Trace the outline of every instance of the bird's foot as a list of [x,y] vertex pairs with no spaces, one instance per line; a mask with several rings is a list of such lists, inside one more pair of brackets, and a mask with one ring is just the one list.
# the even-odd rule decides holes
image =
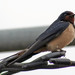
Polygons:
[[[66,50],[64,50],[60,49],[60,52],[65,52],[66,54]],[[66,59],[65,55],[64,56]]]
[[[61,49],[54,51],[52,51],[52,53],[57,52],[65,52],[66,54],[66,51]],[[64,56],[65,58],[65,55]]]
[[52,53],[55,52],[65,52],[66,54],[66,51],[64,50],[59,49],[61,50],[52,51]]
[[60,48],[60,52],[65,52],[66,54],[66,51],[61,49]]

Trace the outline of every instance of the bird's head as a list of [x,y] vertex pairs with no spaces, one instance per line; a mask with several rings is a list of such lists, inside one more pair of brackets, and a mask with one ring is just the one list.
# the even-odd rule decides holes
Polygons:
[[60,21],[64,21],[72,23],[74,26],[74,16],[75,14],[73,12],[69,11],[66,11],[61,14],[60,15],[58,18]]

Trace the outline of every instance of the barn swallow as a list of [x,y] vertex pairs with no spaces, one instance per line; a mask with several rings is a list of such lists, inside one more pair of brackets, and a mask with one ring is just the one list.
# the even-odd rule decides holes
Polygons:
[[69,11],[66,11],[61,14],[60,15],[57,19],[57,20],[54,21],[49,27],[50,28],[46,28],[48,29],[42,33],[35,41],[28,49],[25,53],[24,53],[18,58],[11,63],[22,61],[27,57],[32,54],[34,53],[38,53],[44,51],[52,51],[52,52],[60,50],[61,51],[63,47],[64,47],[69,44],[74,40],[75,36],[75,31],[74,20],[74,16],[75,14],[73,12]]

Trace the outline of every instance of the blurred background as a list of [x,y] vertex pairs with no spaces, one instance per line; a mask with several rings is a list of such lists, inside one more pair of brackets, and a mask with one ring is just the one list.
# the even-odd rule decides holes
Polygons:
[[[75,5],[75,1],[73,0],[55,0],[57,1],[53,0],[0,0],[0,51],[6,51],[4,52],[0,52],[0,59],[1,59],[5,57],[9,56],[17,52],[19,52],[15,50],[20,50],[25,48],[35,40],[50,24],[56,20],[61,13],[68,10],[69,11],[71,11],[75,13],[75,9],[74,7]],[[71,68],[66,68],[54,70],[39,70],[24,72],[18,73],[13,75],[18,75],[22,74],[33,75],[35,74],[37,75],[39,74],[44,75],[48,74],[46,75],[53,74],[51,75],[59,74],[57,75],[69,74],[69,75],[71,74],[75,74],[74,67],[69,67]],[[71,58],[69,59],[75,60],[74,57],[75,59],[75,46],[74,48],[75,43],[73,41],[73,46],[69,46],[64,48],[65,49],[62,49],[67,51],[66,56],[66,58]],[[45,54],[43,53],[41,54],[39,54],[39,56],[43,54]],[[31,60],[35,58],[33,56],[33,58]],[[5,52],[8,51],[10,52]]]

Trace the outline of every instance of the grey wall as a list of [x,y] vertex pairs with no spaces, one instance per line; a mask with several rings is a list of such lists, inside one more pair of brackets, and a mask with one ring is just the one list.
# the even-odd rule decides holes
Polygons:
[[23,49],[25,48],[33,42],[39,35],[40,34],[48,27],[34,27],[32,28],[26,28],[18,29],[4,30],[0,30],[0,51],[6,50],[4,51],[9,50]]

